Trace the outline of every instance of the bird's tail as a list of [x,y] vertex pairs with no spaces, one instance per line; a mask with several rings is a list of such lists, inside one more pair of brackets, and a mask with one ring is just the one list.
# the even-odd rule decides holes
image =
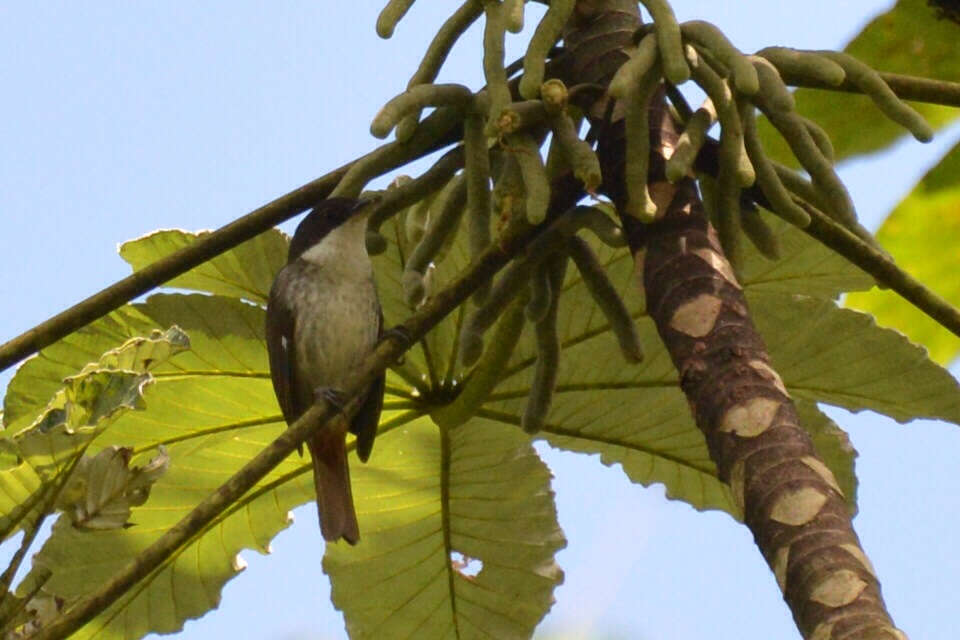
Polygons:
[[342,538],[352,545],[359,541],[359,530],[352,497],[347,457],[344,436],[334,430],[324,430],[307,442],[312,458],[318,512],[322,534],[326,541],[336,541]]

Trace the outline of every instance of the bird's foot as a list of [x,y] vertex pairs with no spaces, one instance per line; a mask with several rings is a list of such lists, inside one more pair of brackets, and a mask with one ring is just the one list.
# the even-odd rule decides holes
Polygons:
[[346,399],[342,391],[339,390],[332,387],[320,387],[314,390],[315,400],[318,401],[324,401],[328,403],[339,412],[343,411],[346,404]]
[[[379,342],[389,340],[393,340],[402,348],[404,353],[409,349],[413,342],[413,338],[409,330],[404,325],[397,325],[384,331],[380,337]],[[404,355],[401,354],[397,359],[396,365],[402,365],[404,362]]]
[[382,342],[386,340],[393,340],[405,350],[409,348],[413,342],[413,338],[409,330],[403,325],[397,325],[384,331],[380,337],[379,341]]

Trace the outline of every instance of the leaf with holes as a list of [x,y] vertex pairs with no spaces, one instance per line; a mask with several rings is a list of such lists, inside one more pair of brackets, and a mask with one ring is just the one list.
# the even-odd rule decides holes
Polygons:
[[332,579],[334,604],[344,612],[351,638],[528,638],[553,603],[553,590],[563,579],[553,555],[566,544],[556,519],[549,472],[530,445],[528,437],[515,428],[478,418],[454,429],[440,429],[427,417],[379,435],[376,463],[359,467],[352,473],[362,539],[355,548],[328,544],[323,566]]

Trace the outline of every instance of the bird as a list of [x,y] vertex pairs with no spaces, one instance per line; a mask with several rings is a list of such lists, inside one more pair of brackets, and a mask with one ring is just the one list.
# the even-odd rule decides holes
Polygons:
[[[372,264],[365,246],[366,221],[373,201],[368,199],[330,198],[320,203],[300,222],[289,245],[287,264],[277,273],[267,300],[265,331],[273,387],[286,422],[291,425],[321,396],[343,408],[338,390],[373,350],[383,334],[383,317],[375,285]],[[324,540],[334,542],[343,539],[352,546],[359,541],[359,529],[352,497],[345,441],[347,429],[356,436],[356,451],[359,459],[365,463],[371,452],[383,403],[385,376],[381,375],[367,388],[361,404],[346,428],[343,421],[333,421],[306,441],[312,460],[318,515]]]

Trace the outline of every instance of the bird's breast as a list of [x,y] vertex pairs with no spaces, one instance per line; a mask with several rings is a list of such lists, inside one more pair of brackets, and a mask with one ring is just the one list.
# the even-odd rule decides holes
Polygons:
[[378,340],[380,317],[379,305],[371,272],[357,277],[319,268],[309,268],[297,287],[294,306],[297,378],[305,388],[297,392],[312,394],[317,387],[339,387],[375,347]]

